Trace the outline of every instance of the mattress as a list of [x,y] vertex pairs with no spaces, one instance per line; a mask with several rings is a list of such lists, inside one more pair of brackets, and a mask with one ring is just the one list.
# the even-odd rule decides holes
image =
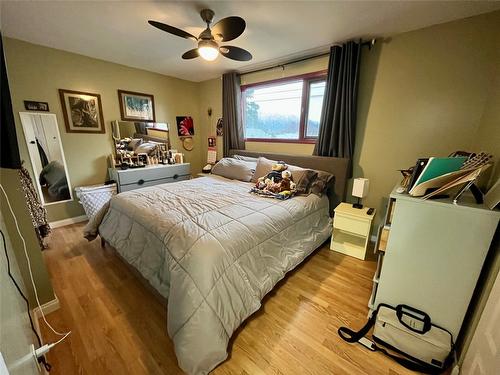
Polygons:
[[168,299],[168,333],[174,344],[179,366],[189,374],[206,374],[227,358],[227,348],[230,337],[240,324],[260,307],[262,299],[286,273],[298,265],[331,235],[331,221],[328,210],[328,198],[314,195],[294,197],[284,201],[261,197],[248,193],[253,184],[212,176],[192,180],[154,186],[119,194],[113,197],[98,229],[101,237],[117,250],[122,257],[139,271],[160,294]]

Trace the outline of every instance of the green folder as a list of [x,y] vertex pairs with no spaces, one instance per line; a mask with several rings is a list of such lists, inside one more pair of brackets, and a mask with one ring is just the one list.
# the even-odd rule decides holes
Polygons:
[[426,166],[418,178],[414,185],[415,186],[424,182],[448,173],[453,172],[459,170],[467,159],[467,157],[449,157],[441,158],[431,157],[428,162]]

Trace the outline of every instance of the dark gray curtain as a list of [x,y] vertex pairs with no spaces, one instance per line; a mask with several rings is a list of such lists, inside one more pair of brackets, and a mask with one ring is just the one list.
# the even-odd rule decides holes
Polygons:
[[245,149],[244,134],[241,112],[241,98],[240,79],[239,75],[233,72],[234,73],[227,73],[222,76],[222,94],[223,116],[223,153],[225,157],[229,155],[229,149]]
[[322,156],[350,158],[349,177],[352,177],[352,160],[355,138],[357,97],[361,43],[348,42],[340,46],[332,46],[330,50],[328,73],[320,124],[318,139],[312,154]]

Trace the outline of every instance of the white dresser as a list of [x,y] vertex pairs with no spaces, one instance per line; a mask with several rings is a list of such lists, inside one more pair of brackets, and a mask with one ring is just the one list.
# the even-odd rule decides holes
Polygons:
[[190,163],[181,163],[183,164],[163,165],[159,165],[147,166],[142,168],[124,169],[126,170],[111,168],[109,168],[109,174],[111,179],[116,181],[117,184],[118,192],[123,192],[145,187],[191,179],[190,170]]
[[379,261],[374,280],[373,292],[369,304],[371,310],[381,303],[387,303],[391,305],[406,304],[424,311],[430,315],[433,322],[450,331],[456,341],[500,217],[500,211],[492,211],[483,206],[474,203],[472,196],[463,196],[458,205],[454,205],[450,199],[432,200],[423,200],[393,191],[390,196],[387,213],[379,234],[376,249],[379,253]]

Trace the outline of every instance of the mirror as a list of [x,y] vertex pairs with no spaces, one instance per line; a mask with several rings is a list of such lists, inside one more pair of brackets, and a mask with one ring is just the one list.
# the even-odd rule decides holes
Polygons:
[[68,175],[67,167],[61,142],[57,121],[55,114],[47,113],[49,114],[20,112],[20,116],[26,142],[35,178],[34,182],[37,187],[42,204],[46,205],[68,201],[72,200],[72,193]]
[[143,136],[165,139],[165,143],[169,143],[169,127],[167,123],[150,123],[138,122],[118,121],[116,120],[112,122],[112,136],[115,141],[118,141],[125,138],[139,138]]
[[153,164],[170,164],[175,163],[175,158],[170,150],[169,128],[167,123],[152,123],[138,122],[118,121],[116,120],[112,122],[112,137],[114,141],[115,149],[115,154],[112,163],[113,167],[119,166],[125,168],[133,168],[142,167]]

